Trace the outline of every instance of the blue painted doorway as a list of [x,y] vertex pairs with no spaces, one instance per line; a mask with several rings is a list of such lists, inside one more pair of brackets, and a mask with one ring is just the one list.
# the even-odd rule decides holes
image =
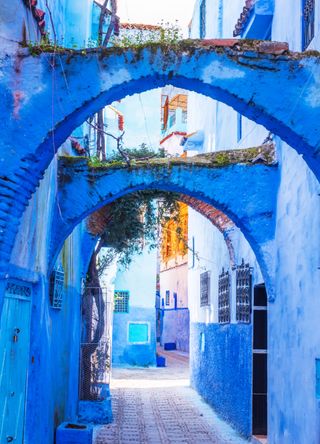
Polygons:
[[6,289],[3,309],[0,321],[0,356],[2,360],[0,362],[0,443],[8,443],[23,444],[26,390],[30,339],[31,294],[31,287],[13,282],[8,282]]

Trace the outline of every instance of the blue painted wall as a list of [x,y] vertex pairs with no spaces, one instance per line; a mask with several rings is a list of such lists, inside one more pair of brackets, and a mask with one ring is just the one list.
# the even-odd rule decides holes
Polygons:
[[[192,323],[190,339],[190,360],[191,384],[200,394],[216,411],[221,417],[235,426],[237,430],[245,436],[251,436],[252,385],[251,375],[252,371],[252,327],[247,325],[231,324],[223,326],[216,324]],[[204,334],[204,344],[201,340],[201,334]]]
[[[156,250],[148,251],[148,247],[145,247],[141,255],[135,255],[128,269],[119,268],[114,282],[115,290],[129,291],[129,313],[114,313],[113,318],[113,330],[112,361],[113,365],[118,366],[132,365],[137,366],[153,366],[156,362],[156,311],[155,307],[156,287]],[[148,323],[149,327],[149,342],[146,344],[133,344],[128,341],[128,322],[141,322]]]
[[187,308],[177,309],[161,310],[162,324],[162,331],[161,338],[160,342],[162,346],[166,343],[175,343],[177,349],[185,352],[189,352],[189,332],[190,320],[189,311]]
[[25,213],[22,222],[11,257],[11,273],[32,284],[32,306],[29,363],[24,442],[28,444],[40,443],[50,444],[54,442],[55,427],[65,420],[75,422],[77,415],[80,335],[81,327],[81,280],[86,274],[88,263],[95,241],[85,230],[84,223],[77,227],[66,241],[59,257],[65,272],[62,310],[56,310],[51,307],[49,295],[49,280],[50,270],[48,266],[50,239],[50,225],[56,186],[56,162],[53,161]]
[[[156,320],[154,307],[149,309],[141,307],[131,307],[129,313],[114,313],[113,328],[112,362],[114,366],[125,366],[129,365],[136,366],[154,366],[156,363],[156,348],[155,325]],[[148,322],[150,325],[150,339],[148,344],[132,344],[128,342],[128,322]]]

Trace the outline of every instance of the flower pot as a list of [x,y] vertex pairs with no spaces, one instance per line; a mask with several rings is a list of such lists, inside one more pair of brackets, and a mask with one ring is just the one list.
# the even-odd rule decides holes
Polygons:
[[93,440],[93,427],[90,425],[81,424],[77,423],[64,422],[57,428],[56,435],[56,444],[92,444]]

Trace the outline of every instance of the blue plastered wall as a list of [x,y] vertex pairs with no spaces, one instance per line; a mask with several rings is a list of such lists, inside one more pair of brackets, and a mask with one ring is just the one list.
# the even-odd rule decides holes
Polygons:
[[[155,296],[156,290],[156,251],[149,252],[146,247],[141,255],[136,255],[128,269],[119,268],[114,284],[115,290],[129,291],[129,313],[120,313],[114,312],[113,319],[113,333],[112,356],[112,362],[114,366],[153,366],[156,362],[156,334],[155,330],[156,324]],[[147,343],[139,344],[129,342],[129,322],[147,323],[149,327],[149,337]]]
[[[132,307],[129,314],[121,313],[114,313],[113,324],[113,348],[112,361],[114,366],[142,366],[142,367],[155,365],[155,346],[156,342],[155,333],[155,309],[149,309],[141,307]],[[150,327],[150,333],[149,342],[145,344],[133,344],[129,342],[128,337],[129,322],[140,322],[147,323]]]
[[162,320],[162,324],[161,345],[163,346],[167,343],[175,343],[177,350],[180,350],[184,352],[189,352],[189,334],[190,319],[189,312],[188,308],[179,308],[177,309],[162,309],[161,312]]
[[190,362],[191,384],[208,403],[215,408],[219,415],[233,425],[243,436],[250,436],[252,426],[251,422],[252,390],[252,326],[232,324],[222,326],[218,324],[192,323],[190,327],[191,331],[190,344]]
[[49,267],[50,232],[49,228],[53,215],[56,184],[56,158],[47,171],[23,216],[21,225],[11,257],[10,274],[32,285],[32,304],[29,361],[26,404],[25,431],[25,444],[39,443],[44,444],[53,444],[55,429],[62,421],[73,421],[77,420],[79,360],[81,322],[81,281],[85,276],[94,241],[86,232],[84,223],[78,226],[66,241],[58,257],[64,269],[63,301],[61,310],[52,309],[49,294],[49,278],[51,271]]

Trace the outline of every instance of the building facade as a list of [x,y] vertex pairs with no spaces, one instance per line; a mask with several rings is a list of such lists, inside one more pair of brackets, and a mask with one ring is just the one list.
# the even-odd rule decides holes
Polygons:
[[160,278],[160,294],[158,312],[158,317],[160,317],[160,345],[166,349],[175,349],[187,352],[189,351],[189,319],[188,296],[188,257],[187,250],[188,228],[188,206],[182,202],[178,202],[177,217],[173,216],[161,226],[161,241],[160,264],[159,276]]
[[[276,301],[270,298],[267,304],[258,262],[243,236],[234,228],[227,236],[211,228],[208,223],[190,209],[189,216],[189,236],[200,259],[194,260],[194,254],[189,254],[189,292],[191,323],[191,372],[192,384],[215,409],[245,435],[268,433],[268,443],[317,443],[319,438],[319,421],[316,384],[319,349],[319,334],[308,335],[320,305],[312,303],[306,294],[316,294],[319,278],[315,264],[319,254],[303,247],[306,236],[315,246],[319,240],[316,224],[319,219],[319,205],[315,204],[319,187],[317,181],[306,165],[291,147],[256,124],[222,103],[190,93],[189,98],[188,132],[204,131],[202,148],[204,152],[253,146],[269,143],[275,143],[281,174],[281,182],[277,205],[275,268]],[[317,49],[319,41],[317,26],[320,11],[318,2],[298,1],[291,5],[275,0],[253,2],[240,0],[198,0],[195,4],[194,14],[189,30],[190,38],[249,38],[288,42],[291,50]],[[238,278],[239,273],[249,273],[251,282],[250,318],[239,314],[241,307],[241,283]],[[235,255],[231,261],[225,237],[230,237]],[[226,299],[230,301],[227,318],[220,311],[225,311]],[[280,253],[279,247],[287,243],[286,254]],[[204,284],[204,273],[210,274],[209,283]],[[240,265],[249,265],[247,272]],[[207,295],[203,304],[203,291]],[[297,382],[302,376],[304,384]],[[301,210],[304,218],[298,217]],[[268,338],[264,337],[267,328]],[[283,271],[287,277],[283,280]]]
[[133,260],[128,269],[118,269],[114,282],[113,327],[113,345],[112,362],[113,366],[132,366],[147,367],[156,365],[156,318],[155,303],[156,281],[156,250],[149,251],[147,246],[141,255],[136,255]]
[[[56,205],[58,156],[55,156],[31,199],[22,219],[11,256],[11,277],[6,286],[3,310],[0,319],[0,351],[2,364],[0,374],[0,442],[53,443],[55,438],[55,428],[64,421],[76,421],[78,414],[79,390],[79,362],[80,358],[82,290],[89,263],[96,241],[87,231],[85,223],[80,224],[66,240],[56,260],[50,256],[50,226],[54,216],[54,209]],[[73,48],[87,47],[90,41],[97,38],[95,31],[98,5],[93,1],[37,1],[15,1],[0,6],[1,44],[2,50],[9,50],[17,42],[27,42],[32,45],[45,41]],[[72,134],[80,138],[67,140],[60,148],[58,154],[74,156],[80,154],[84,129],[80,128]]]

